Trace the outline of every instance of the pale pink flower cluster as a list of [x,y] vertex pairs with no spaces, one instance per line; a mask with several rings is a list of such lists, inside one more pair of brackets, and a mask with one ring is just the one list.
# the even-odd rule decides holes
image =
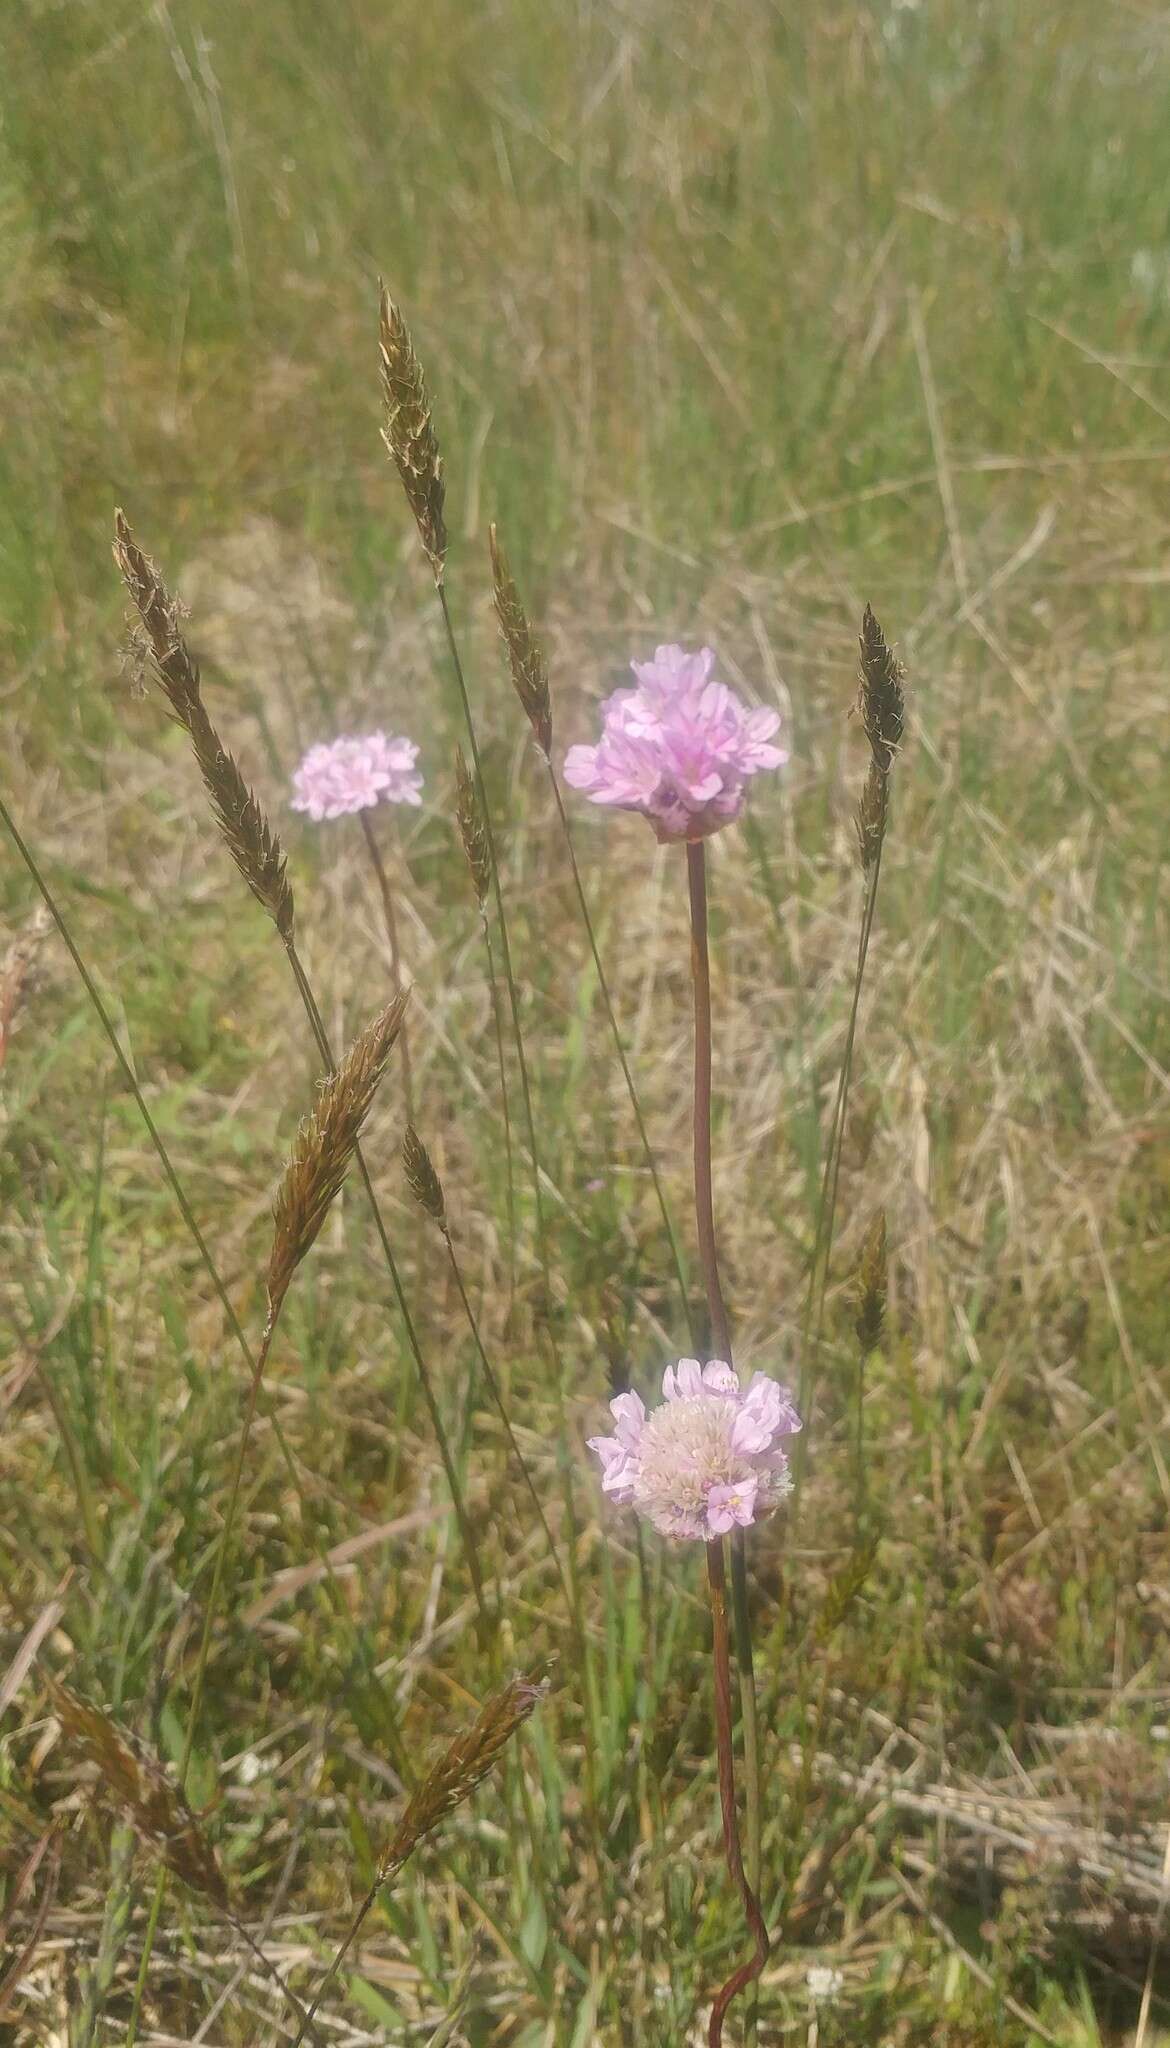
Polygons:
[[599,744],[570,747],[564,765],[565,780],[597,803],[637,811],[647,817],[661,841],[700,840],[737,818],[744,806],[747,781],[758,772],[778,768],[789,758],[785,750],[770,743],[781,721],[775,709],[749,709],[730,688],[713,678],[714,652],[708,647],[689,653],[677,645],[658,646],[653,661],[631,664],[638,686],[617,690],[602,704],[603,732]]
[[294,775],[292,808],[308,813],[315,822],[361,811],[383,801],[420,806],[423,778],[415,769],[418,745],[404,737],[387,737],[382,731],[358,737],[345,737],[311,746]]
[[665,1369],[662,1405],[649,1412],[636,1392],[622,1393],[609,1403],[617,1427],[613,1435],[588,1440],[601,1461],[603,1490],[618,1504],[632,1506],[664,1535],[677,1540],[713,1540],[737,1526],[747,1527],[773,1510],[791,1490],[788,1460],[780,1440],[800,1430],[801,1423],[787,1390],[759,1371],[744,1391],[731,1365],[716,1359],[704,1366],[689,1357]]

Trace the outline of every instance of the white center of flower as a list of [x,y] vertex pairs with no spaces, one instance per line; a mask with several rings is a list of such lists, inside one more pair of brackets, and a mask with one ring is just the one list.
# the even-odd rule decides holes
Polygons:
[[736,1412],[736,1402],[706,1394],[702,1398],[669,1401],[649,1413],[638,1446],[639,1470],[634,1487],[636,1505],[657,1518],[680,1523],[703,1522],[710,1488],[747,1476],[750,1468],[746,1460],[736,1457],[731,1448],[731,1428]]

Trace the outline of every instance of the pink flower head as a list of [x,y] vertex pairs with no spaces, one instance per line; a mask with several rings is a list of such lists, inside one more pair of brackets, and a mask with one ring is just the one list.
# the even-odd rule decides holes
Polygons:
[[779,768],[789,757],[785,750],[769,743],[781,724],[778,711],[764,708],[750,710],[728,687],[713,678],[714,652],[705,647],[691,654],[675,644],[659,646],[652,662],[632,662],[637,687],[619,689],[604,702],[602,736],[596,746],[580,745],[569,748],[564,765],[565,780],[599,804],[638,811],[648,818],[661,841],[702,839],[738,817],[744,805],[747,779],[761,771]]
[[319,822],[375,806],[382,801],[421,805],[422,776],[414,770],[419,747],[406,737],[387,737],[382,731],[359,737],[345,737],[311,746],[294,775],[292,806]]
[[736,1527],[748,1527],[772,1511],[791,1490],[788,1460],[780,1440],[799,1431],[801,1423],[786,1389],[759,1371],[744,1391],[734,1370],[726,1362],[682,1359],[664,1371],[662,1404],[648,1413],[637,1393],[620,1394],[610,1404],[616,1427],[613,1435],[588,1440],[601,1462],[603,1490],[619,1505],[631,1505],[665,1535],[676,1540],[712,1540]]

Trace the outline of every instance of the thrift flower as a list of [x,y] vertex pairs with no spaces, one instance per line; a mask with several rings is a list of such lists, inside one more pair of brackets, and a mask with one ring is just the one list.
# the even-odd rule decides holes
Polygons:
[[603,1489],[618,1505],[631,1505],[664,1535],[677,1540],[712,1540],[736,1527],[748,1527],[772,1511],[792,1490],[787,1458],[780,1441],[802,1427],[787,1391],[767,1375],[757,1372],[745,1391],[733,1369],[726,1362],[683,1359],[665,1369],[662,1404],[648,1413],[638,1393],[622,1393],[609,1403],[616,1427],[613,1434],[588,1440],[601,1463]]
[[292,808],[308,813],[315,822],[357,812],[384,801],[421,805],[422,775],[414,771],[419,747],[406,737],[388,737],[381,731],[359,737],[344,737],[309,748],[293,778]]
[[580,745],[569,748],[564,765],[565,780],[597,803],[636,811],[647,817],[660,841],[700,840],[737,818],[744,807],[747,780],[758,772],[778,768],[788,759],[787,751],[770,743],[781,721],[775,709],[749,709],[732,690],[712,677],[715,655],[709,647],[690,653],[675,644],[657,647],[653,661],[631,664],[638,685],[618,690],[604,702],[602,737],[596,746]]

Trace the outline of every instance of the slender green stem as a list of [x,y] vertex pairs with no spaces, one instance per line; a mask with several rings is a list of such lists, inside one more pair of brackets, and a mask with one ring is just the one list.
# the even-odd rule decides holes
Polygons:
[[550,757],[545,755],[545,762],[568,855],[575,892],[588,939],[604,1007],[619,1060],[637,1129],[653,1184],[669,1245],[683,1307],[691,1332],[691,1342],[697,1342],[681,1249],[669,1209],[655,1154],[650,1139],[599,951],[592,919],[580,872],[570,823],[558,777]]
[[[402,986],[400,946],[394,894],[368,810],[363,809],[359,814],[363,834],[380,892],[384,924],[390,951],[391,981],[395,994],[401,993]],[[399,1030],[398,1041],[402,1065],[404,1105],[407,1123],[414,1123],[414,1099],[408,1023],[405,1018]]]
[[577,1522],[571,1470],[568,1460],[568,1435],[563,1366],[553,1324],[553,1301],[540,1159],[529,1070],[520,1017],[518,992],[511,954],[494,831],[472,707],[444,584],[437,580],[436,588],[465,722],[484,827],[514,1041],[516,1049],[531,1168],[538,1253],[542,1279],[544,1336],[550,1350],[559,1418],[559,1460],[568,1531],[569,1582],[572,1611],[589,1711],[585,1715],[585,1762],[587,1799],[595,1834],[600,1845],[600,1822],[596,1791],[595,1740],[596,1710],[594,1674],[585,1631],[577,1555]]
[[[822,1337],[841,1160],[861,993],[874,918],[884,837],[879,843],[868,877],[861,922],[849,1020],[819,1198],[813,1254],[802,1324],[799,1411],[807,1419],[815,1384],[816,1369]],[[803,1433],[795,1448],[794,1473],[798,1488],[804,1465],[805,1439]]]
[[758,1980],[769,1955],[769,1939],[756,1894],[745,1873],[739,1839],[735,1796],[731,1704],[730,1667],[723,1544],[721,1538],[706,1545],[713,1632],[713,1666],[718,1778],[725,1854],[728,1868],[737,1889],[755,1945],[754,1954],[727,1979],[713,2002],[708,2031],[708,2048],[721,2048],[725,2013],[739,1993]]
[[489,922],[485,907],[481,907],[481,921],[488,971],[488,977],[503,1119],[505,1155],[508,1232],[508,1297],[510,1314],[514,1302],[516,1265],[516,1218],[515,1187],[511,1115],[508,1094],[504,1050],[503,1028],[494,954]]
[[498,1379],[484,1346],[478,1320],[472,1307],[449,1228],[444,1223],[441,1227],[451,1270],[462,1307],[471,1333],[485,1381],[505,1432],[509,1447],[531,1498],[571,1615],[571,1599],[565,1573],[540,1495],[513,1429]]
[[[694,1001],[694,1093],[693,1126],[695,1200],[700,1255],[706,1288],[712,1343],[717,1355],[730,1365],[732,1356],[729,1320],[719,1276],[712,1190],[712,1025],[705,848],[701,840],[687,845],[687,860]],[[739,1530],[732,1545],[732,1595],[744,1744],[749,1884],[758,1896],[762,1863],[762,1799],[758,1715],[744,1536]],[[745,2040],[750,2044],[755,2038],[757,2001],[754,1989],[745,2024]]]

